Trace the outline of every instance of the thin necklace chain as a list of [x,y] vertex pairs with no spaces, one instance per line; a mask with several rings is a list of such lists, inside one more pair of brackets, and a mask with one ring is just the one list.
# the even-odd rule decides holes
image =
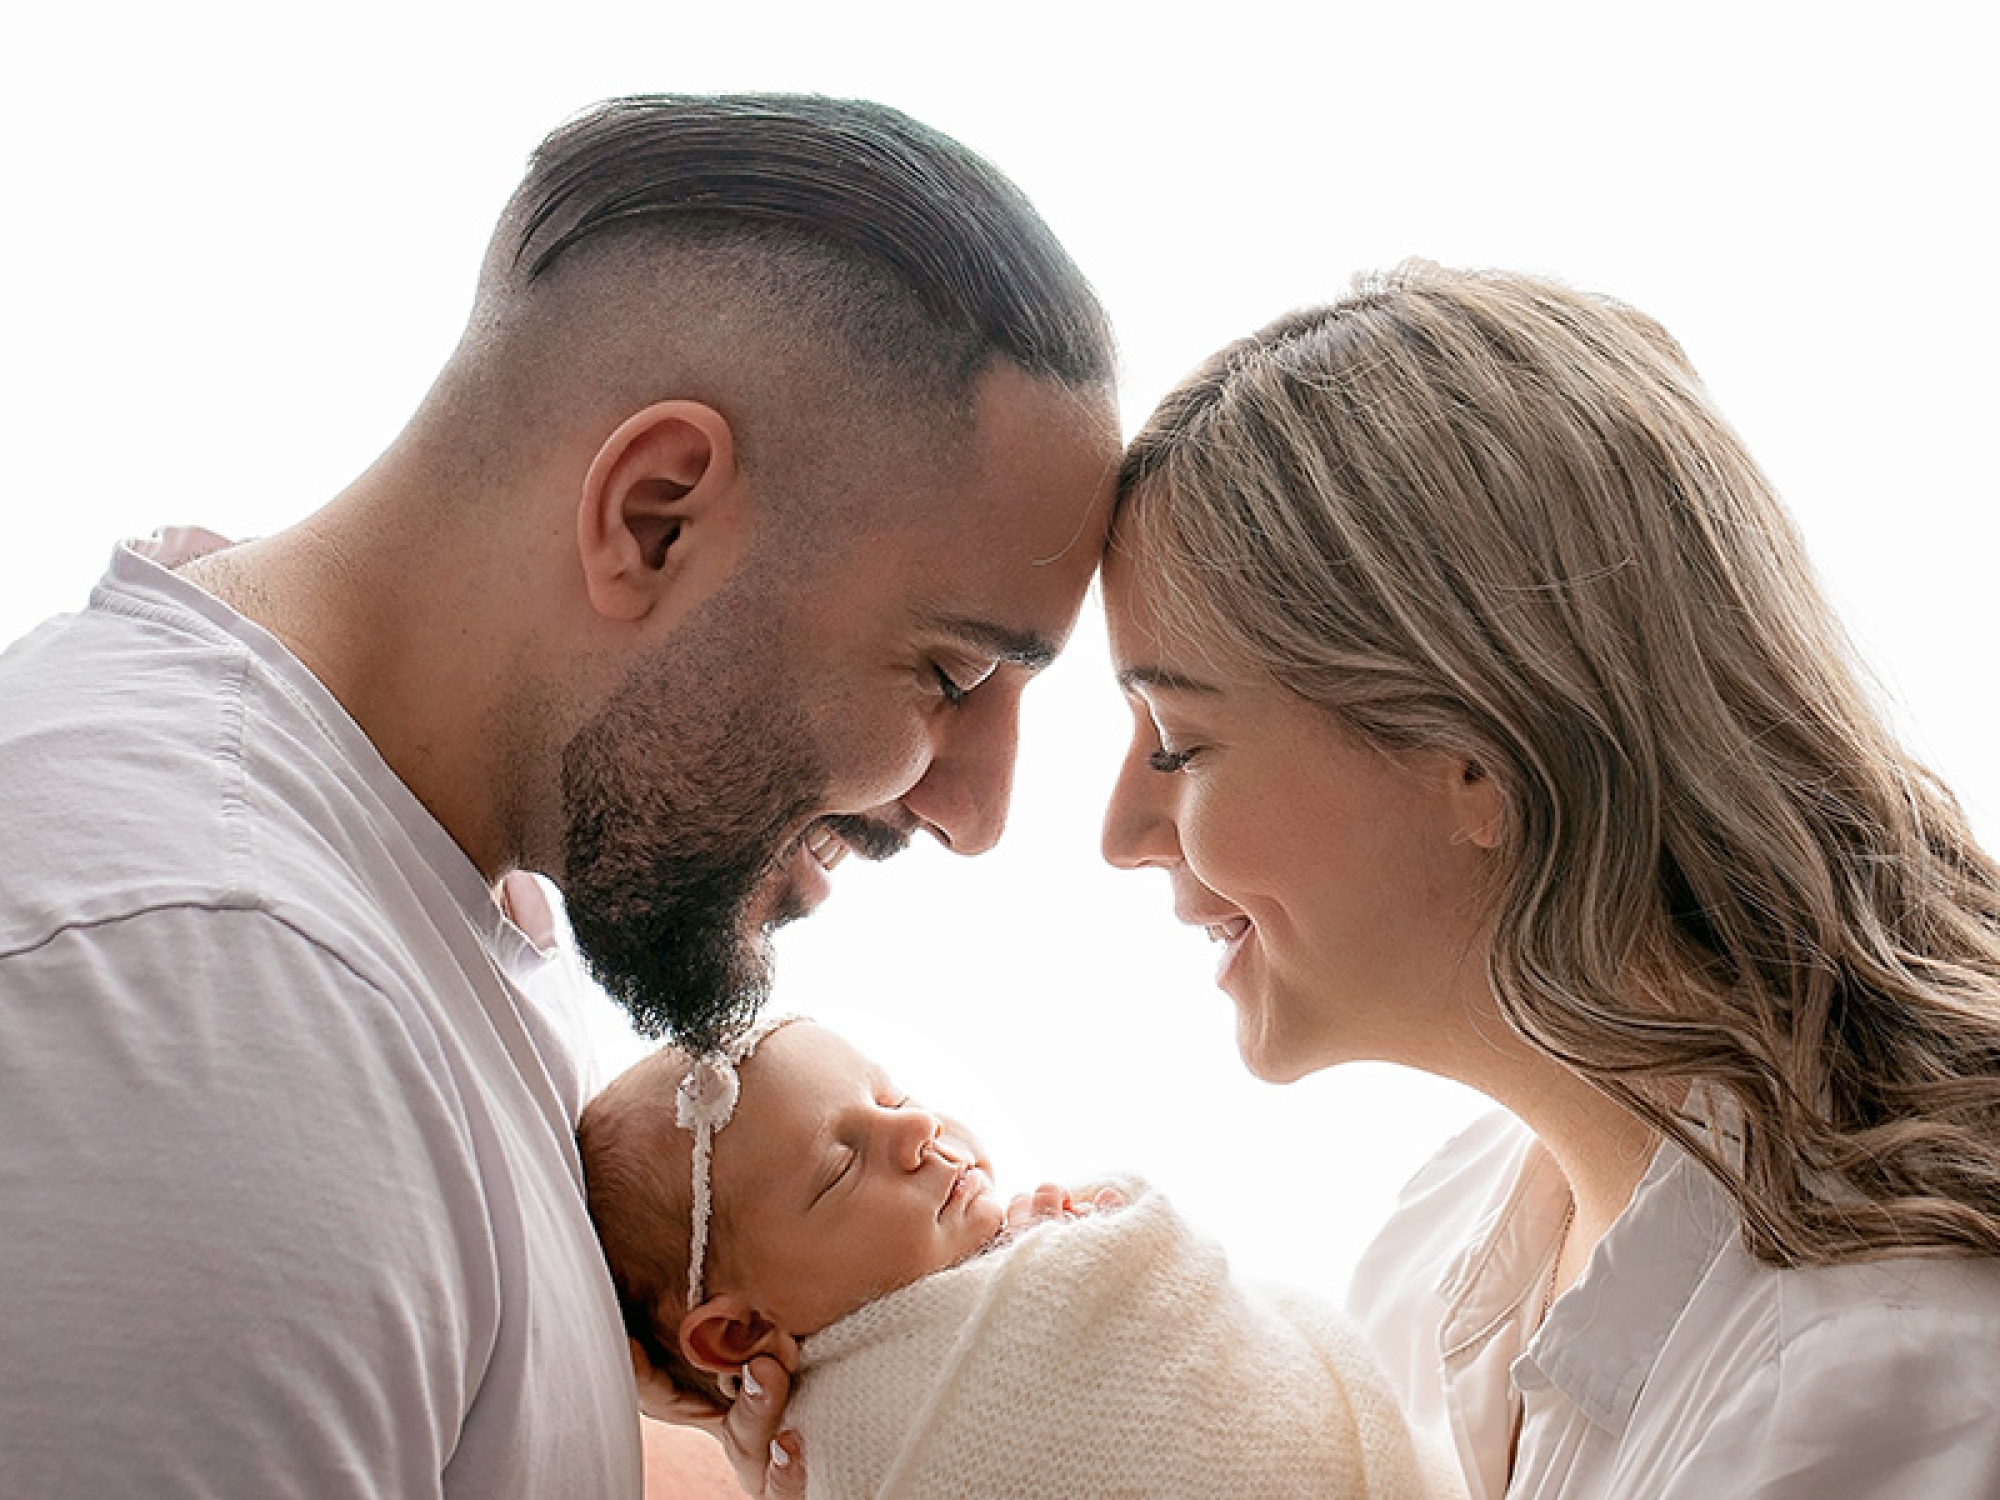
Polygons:
[[1575,1221],[1576,1206],[1573,1194],[1567,1204],[1561,1227],[1558,1234],[1541,1309],[1541,1321],[1545,1321],[1556,1297],[1561,1266],[1569,1237]]

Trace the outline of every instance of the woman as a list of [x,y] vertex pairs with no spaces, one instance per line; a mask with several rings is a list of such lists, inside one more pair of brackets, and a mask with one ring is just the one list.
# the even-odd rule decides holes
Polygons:
[[1113,863],[1168,871],[1179,916],[1216,936],[1246,1064],[1274,1081],[1363,1057],[1420,1067],[1481,1089],[1511,1112],[1456,1141],[1417,1181],[1359,1272],[1353,1297],[1415,1416],[1455,1443],[1475,1497],[2000,1496],[2000,876],[1946,791],[1893,741],[1772,491],[1664,331],[1634,310],[1533,278],[1413,267],[1226,348],[1159,407],[1128,453],[1104,585],[1114,654],[1137,724],[1104,833]]

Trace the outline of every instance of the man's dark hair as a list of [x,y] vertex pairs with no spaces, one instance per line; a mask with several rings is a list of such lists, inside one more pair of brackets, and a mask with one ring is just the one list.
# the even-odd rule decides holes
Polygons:
[[919,362],[955,368],[968,377],[996,353],[1031,373],[1076,388],[1109,384],[1115,358],[1108,320],[1087,282],[1023,194],[994,167],[953,140],[881,104],[808,95],[757,94],[724,96],[642,96],[607,100],[558,129],[537,149],[516,200],[515,268],[532,284],[581,243],[624,229],[671,229],[697,239],[802,241],[890,276],[914,297],[935,340]]

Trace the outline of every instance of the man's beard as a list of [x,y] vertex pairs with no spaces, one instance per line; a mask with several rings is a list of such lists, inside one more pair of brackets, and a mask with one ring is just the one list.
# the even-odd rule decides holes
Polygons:
[[579,948],[593,975],[649,1039],[667,1036],[697,1052],[723,1044],[751,1022],[770,992],[770,925],[800,913],[783,907],[753,917],[755,899],[774,878],[824,800],[826,783],[805,717],[792,703],[786,683],[766,676],[741,692],[731,691],[742,673],[685,671],[657,662],[633,679],[563,751],[562,786],[567,841],[562,882]]

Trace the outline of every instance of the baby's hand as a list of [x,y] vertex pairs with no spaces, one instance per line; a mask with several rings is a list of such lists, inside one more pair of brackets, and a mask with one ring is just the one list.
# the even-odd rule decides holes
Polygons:
[[1107,1211],[1124,1206],[1124,1196],[1115,1189],[1106,1187],[1084,1190],[1084,1197],[1078,1198],[1061,1185],[1045,1183],[1032,1192],[1018,1195],[1010,1202],[1006,1215],[1004,1233],[1015,1234],[1042,1222],[1072,1220],[1097,1211]]

